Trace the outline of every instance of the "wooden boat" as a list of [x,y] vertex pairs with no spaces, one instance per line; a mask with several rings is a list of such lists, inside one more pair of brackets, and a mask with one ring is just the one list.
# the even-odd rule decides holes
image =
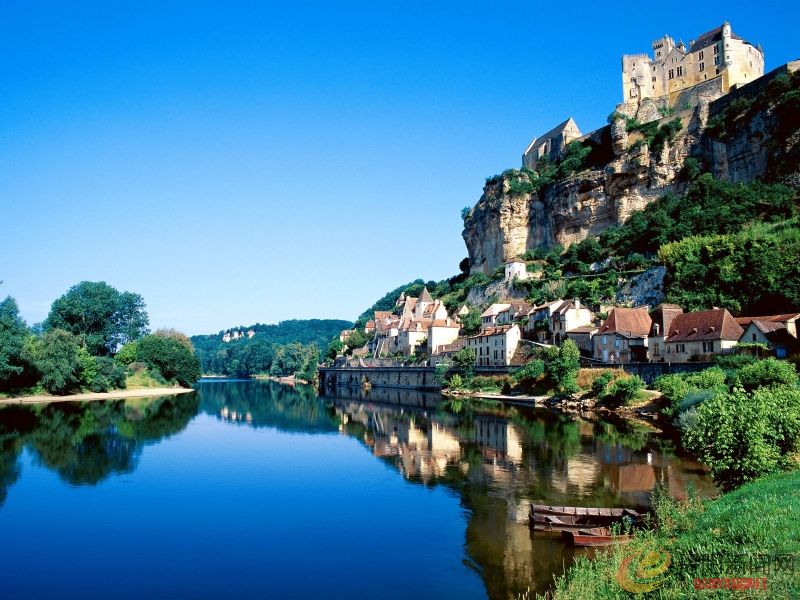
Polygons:
[[597,528],[580,529],[573,531],[564,530],[561,533],[563,541],[573,546],[580,547],[603,547],[611,545],[615,543],[626,543],[630,541],[633,536],[627,535],[613,535],[610,528],[601,527]]
[[634,524],[641,523],[643,515],[635,510],[622,508],[613,508],[569,507],[531,504],[529,516],[529,525],[534,531],[543,532],[556,532],[591,528],[608,527],[616,523],[622,523],[627,517]]

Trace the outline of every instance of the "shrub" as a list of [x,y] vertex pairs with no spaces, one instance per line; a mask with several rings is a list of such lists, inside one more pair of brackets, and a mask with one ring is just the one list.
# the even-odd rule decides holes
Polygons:
[[580,366],[580,353],[573,340],[567,339],[557,348],[552,348],[548,349],[547,356],[546,371],[559,391],[565,393],[574,393],[579,390],[576,379]]
[[457,372],[451,376],[447,387],[454,389],[458,389],[463,387],[464,383],[463,378]]
[[781,361],[773,358],[767,358],[742,367],[739,371],[738,376],[739,381],[746,391],[751,391],[761,387],[782,386],[794,386],[797,382],[797,373],[793,364],[785,361]]
[[670,416],[678,412],[679,406],[689,391],[689,386],[685,380],[680,375],[674,374],[660,376],[653,382],[653,387],[661,393],[667,405],[663,410],[666,415]]
[[517,383],[534,380],[543,374],[545,370],[544,362],[538,359],[534,359],[525,364],[525,365],[513,373],[511,377]]
[[599,398],[606,392],[608,385],[612,380],[614,375],[612,371],[608,370],[604,370],[591,384],[591,388],[594,395]]
[[720,394],[701,403],[695,410],[697,414],[682,420],[684,445],[703,462],[709,466],[716,481],[724,489],[730,489],[758,477],[790,467],[790,455],[800,449],[800,390],[787,387],[777,388],[761,388],[750,394],[740,389],[728,394]]
[[496,378],[485,376],[475,376],[468,383],[469,388],[476,391],[484,391],[502,388],[502,382],[499,382]]
[[608,388],[602,399],[606,403],[616,406],[633,402],[637,398],[639,391],[643,389],[645,385],[643,380],[637,375],[632,376],[615,380]]

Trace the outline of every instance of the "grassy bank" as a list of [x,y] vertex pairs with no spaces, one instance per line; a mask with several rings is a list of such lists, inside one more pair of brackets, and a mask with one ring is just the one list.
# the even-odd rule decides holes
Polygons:
[[[538,598],[550,600],[605,600],[636,597],[622,588],[621,581],[629,586],[638,584],[642,594],[652,585],[661,584],[641,597],[664,599],[749,597],[772,598],[800,598],[800,577],[795,564],[795,571],[774,568],[770,574],[747,563],[753,557],[781,554],[795,554],[795,561],[800,561],[800,470],[756,480],[715,500],[705,501],[691,500],[680,504],[661,497],[655,505],[660,526],[657,530],[637,533],[630,544],[599,553],[591,560],[582,557],[557,581],[553,593]],[[748,590],[694,589],[694,578],[716,578],[767,577],[766,590]],[[647,552],[653,552],[649,577],[635,574],[637,565],[646,564]],[[656,574],[667,562],[667,552],[670,564],[662,574]]]

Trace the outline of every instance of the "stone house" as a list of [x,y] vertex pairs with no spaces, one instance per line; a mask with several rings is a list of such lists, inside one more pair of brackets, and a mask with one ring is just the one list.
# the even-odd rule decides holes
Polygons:
[[499,310],[496,316],[496,324],[499,325],[517,322],[527,317],[527,315],[532,306],[526,302],[520,301],[513,301],[508,304],[508,308]]
[[797,335],[797,322],[800,314],[785,314],[760,317],[741,317],[736,319],[737,323],[745,329],[739,341],[741,343],[764,343],[777,358],[783,358],[800,353],[800,342]]
[[591,357],[593,355],[594,347],[594,337],[599,330],[598,326],[592,325],[586,325],[574,328],[566,332],[566,337],[574,342],[581,352],[582,355]]
[[593,313],[588,309],[582,305],[580,300],[576,298],[575,299],[563,302],[552,311],[550,322],[550,337],[554,345],[559,345],[567,336],[567,332],[576,328],[591,325],[594,319]]
[[524,327],[524,334],[527,339],[533,339],[543,343],[547,342],[550,338],[550,334],[551,318],[554,311],[564,303],[563,298],[535,306],[528,311],[528,320]]
[[527,271],[527,266],[525,261],[518,257],[514,257],[505,262],[504,275],[505,282],[513,282],[514,279],[520,280],[524,280],[528,279],[529,275]]
[[643,53],[622,56],[623,103],[639,105],[644,99],[666,98],[673,107],[681,92],[705,82],[714,83],[718,97],[736,86],[748,83],[764,74],[764,54],[760,46],[755,46],[733,33],[730,24],[725,23],[691,41],[688,48],[681,41],[676,45],[674,39],[666,35],[652,42],[653,57]]
[[665,352],[664,341],[670,326],[675,317],[683,313],[683,309],[679,306],[674,304],[667,304],[661,303],[649,313],[652,321],[647,343],[648,347],[648,359],[652,362],[665,362]]
[[737,344],[744,331],[731,314],[725,309],[713,309],[698,312],[680,313],[671,322],[665,342],[665,354],[664,358],[666,362],[682,362],[710,360],[715,354],[719,354],[731,349]]
[[443,320],[435,320],[428,326],[427,347],[427,352],[428,356],[438,355],[443,347],[453,344],[458,337],[461,325],[453,319],[449,317]]
[[651,319],[646,307],[634,308],[614,307],[594,337],[594,358],[606,362],[616,363],[643,362],[647,360],[647,337],[651,328]]
[[508,310],[512,305],[508,303],[496,303],[489,306],[481,315],[481,328],[495,327],[498,323],[498,317],[500,313]]
[[466,337],[466,347],[474,350],[476,354],[476,366],[508,366],[511,362],[521,338],[521,331],[517,324],[508,324],[495,327],[486,328],[476,335]]
[[522,163],[523,167],[531,169],[536,169],[537,163],[544,155],[552,161],[556,161],[569,143],[581,137],[581,133],[574,119],[571,117],[540,137],[532,140],[524,152],[522,158]]

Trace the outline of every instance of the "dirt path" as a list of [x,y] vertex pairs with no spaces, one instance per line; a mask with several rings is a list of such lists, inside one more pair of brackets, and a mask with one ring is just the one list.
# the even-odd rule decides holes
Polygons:
[[88,401],[112,399],[119,399],[139,397],[146,397],[183,394],[194,391],[192,388],[169,387],[161,388],[149,388],[120,390],[102,393],[87,393],[59,396],[42,395],[12,398],[0,398],[0,405],[15,404],[32,404],[58,402],[81,401]]

